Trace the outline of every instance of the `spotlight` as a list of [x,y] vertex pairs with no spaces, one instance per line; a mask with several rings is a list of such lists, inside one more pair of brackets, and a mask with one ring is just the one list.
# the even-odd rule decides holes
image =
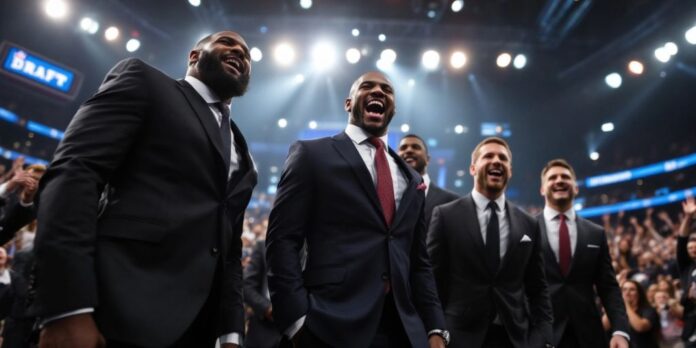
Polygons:
[[126,50],[129,52],[133,52],[137,51],[140,47],[141,44],[139,40],[134,38],[132,38],[128,40],[126,44]]
[[312,50],[312,55],[314,63],[314,67],[319,70],[325,70],[333,66],[336,60],[336,56],[335,47],[331,44],[327,42],[321,42],[316,44]]
[[455,134],[462,134],[469,130],[464,126],[460,124],[459,124],[454,127]]
[[318,125],[316,121],[313,120],[308,123],[308,127],[311,129],[316,129]]
[[385,62],[388,66],[394,63],[397,57],[397,56],[396,52],[392,49],[386,49],[381,52],[380,56],[380,60]]
[[68,5],[65,1],[61,0],[49,0],[44,3],[44,8],[45,12],[50,18],[57,19],[62,19],[67,15],[68,11]]
[[465,53],[458,51],[452,54],[450,58],[450,65],[455,69],[460,69],[466,65],[467,61],[467,57]]
[[288,121],[284,118],[280,118],[277,123],[278,125],[278,127],[283,128],[287,127],[288,123]]
[[613,123],[612,122],[609,122],[602,124],[601,128],[602,132],[609,133],[607,132],[612,132],[615,128]]
[[407,83],[409,87],[414,87],[416,83],[414,79],[409,79]]
[[389,70],[392,66],[392,63],[389,63],[381,59],[379,59],[378,61],[377,59],[376,65],[379,70],[385,71]]
[[81,29],[86,32],[90,34],[94,34],[98,31],[99,27],[99,23],[91,18],[89,17],[85,17],[81,19],[80,24]]
[[512,59],[511,55],[508,53],[502,53],[497,57],[496,64],[501,68],[506,68],[511,63]]
[[622,84],[622,79],[621,75],[615,72],[608,74],[605,78],[605,83],[610,87],[615,89],[620,87]]
[[685,34],[685,38],[687,42],[693,45],[695,45],[696,43],[696,26],[694,26],[686,31]]
[[429,10],[427,13],[427,17],[431,19],[434,19],[436,17],[437,13],[435,10]]
[[594,161],[598,160],[600,156],[598,152],[594,151],[589,154],[590,159]]
[[513,62],[513,66],[517,69],[522,69],[526,66],[527,62],[527,59],[525,55],[521,54],[517,54],[514,59]]
[[279,65],[287,67],[293,63],[295,59],[295,50],[290,44],[286,43],[281,43],[275,48],[274,53],[274,57],[276,61]]
[[305,80],[305,79],[304,75],[300,74],[297,74],[293,79],[294,83],[297,84],[302,84]]
[[464,1],[462,0],[456,0],[452,2],[451,6],[451,10],[456,13],[461,11],[463,9],[464,5]]
[[434,50],[429,50],[425,52],[424,51],[422,58],[422,64],[425,68],[427,70],[436,70],[439,65],[440,60],[440,56],[438,52]]
[[300,0],[299,5],[300,3],[301,8],[306,9],[308,9],[312,7],[312,0]]
[[351,33],[353,37],[357,37],[361,34],[360,33],[359,29],[355,28],[353,29],[352,29]]
[[386,35],[384,34],[379,34],[378,39],[381,43],[382,42],[386,41]]
[[351,48],[346,51],[346,60],[351,64],[355,64],[360,60],[361,56],[361,54],[359,50],[355,48]]
[[196,7],[200,6],[201,2],[201,0],[188,0],[189,4],[194,7]]
[[406,133],[409,132],[410,128],[410,125],[405,123],[401,125],[400,129],[402,133]]
[[636,75],[640,75],[644,72],[644,68],[643,64],[640,61],[634,60],[630,62],[629,61],[628,67],[629,71],[634,74]]
[[671,55],[670,55],[668,50],[664,47],[659,47],[661,48],[657,48],[654,52],[654,54],[658,61],[663,62],[661,63],[666,63],[671,59]]
[[665,43],[664,47],[671,56],[676,55],[678,52],[678,46],[673,42],[669,42]]
[[119,29],[117,27],[113,26],[110,27],[106,29],[104,34],[107,41],[111,41],[115,40],[119,37],[120,33]]
[[258,62],[262,60],[263,56],[263,54],[261,50],[257,47],[252,47],[250,51],[250,55],[251,59],[255,62]]

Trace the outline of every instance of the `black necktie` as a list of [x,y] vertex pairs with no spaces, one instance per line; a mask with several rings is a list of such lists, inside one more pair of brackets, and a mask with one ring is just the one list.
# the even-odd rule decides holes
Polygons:
[[231,138],[230,115],[230,111],[229,107],[225,104],[221,102],[218,102],[214,104],[220,111],[222,115],[220,125],[220,133],[222,141],[223,149],[223,158],[227,169],[229,170],[231,155]]
[[488,266],[492,274],[496,274],[500,263],[500,239],[499,222],[497,212],[498,207],[495,201],[490,201],[487,208],[491,210],[491,213],[486,232],[486,249],[488,260]]

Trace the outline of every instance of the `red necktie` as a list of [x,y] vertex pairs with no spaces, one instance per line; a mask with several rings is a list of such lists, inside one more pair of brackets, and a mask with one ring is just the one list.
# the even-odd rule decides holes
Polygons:
[[559,241],[559,264],[561,271],[563,275],[567,275],[570,267],[571,259],[571,246],[569,232],[568,227],[566,223],[566,217],[564,214],[560,214]]
[[387,160],[383,142],[378,138],[372,137],[367,139],[376,149],[375,160],[374,160],[376,171],[377,180],[376,187],[377,192],[387,226],[390,226],[393,220],[395,209],[395,204],[393,184],[391,174]]

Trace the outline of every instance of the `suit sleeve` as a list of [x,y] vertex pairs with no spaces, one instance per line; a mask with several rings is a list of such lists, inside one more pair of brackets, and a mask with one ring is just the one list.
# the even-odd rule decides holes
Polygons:
[[622,296],[611,261],[609,253],[607,240],[604,231],[600,230],[601,237],[600,244],[600,257],[594,277],[595,281],[595,287],[611,323],[611,331],[621,331],[628,333],[630,328]]
[[434,277],[439,297],[444,309],[448,298],[447,289],[447,280],[449,276],[449,257],[447,247],[447,241],[445,240],[444,225],[444,216],[443,218],[441,207],[436,207],[433,211],[428,231],[427,248],[431,260]]
[[526,294],[529,302],[531,315],[532,331],[538,333],[545,342],[552,342],[552,320],[553,316],[552,311],[549,292],[545,274],[545,268],[541,245],[541,233],[538,222],[534,219],[530,218],[528,222],[530,226],[529,230],[532,232],[534,244],[530,259],[527,265],[524,278],[524,285]]
[[427,229],[424,210],[421,207],[411,252],[411,286],[413,290],[413,299],[427,331],[435,329],[445,329],[445,322],[441,303],[438,296],[436,284],[430,259],[426,245],[426,237]]
[[94,260],[98,204],[99,197],[106,183],[126,157],[142,126],[148,105],[148,91],[152,89],[145,78],[143,62],[133,59],[120,62],[110,71],[97,93],[83,104],[76,113],[66,131],[65,136],[58,146],[51,164],[40,182],[38,218],[39,223],[35,246],[37,263],[37,300],[39,315],[50,316],[86,307],[98,306],[97,285]]
[[250,262],[244,271],[244,295],[245,301],[253,310],[255,315],[263,320],[266,311],[271,307],[271,303],[269,299],[261,293],[263,289],[264,278],[266,278],[264,253],[262,249],[265,248],[265,244],[258,241],[252,252]]
[[274,319],[281,332],[285,332],[290,325],[306,314],[309,308],[308,294],[303,281],[301,262],[301,255],[307,231],[309,215],[313,209],[313,175],[311,169],[311,163],[305,143],[297,142],[291,146],[284,170],[279,182],[275,202],[269,218],[269,224],[266,242],[266,255],[268,271],[268,284],[274,311]]
[[20,204],[18,200],[6,208],[4,216],[0,220],[0,245],[3,245],[12,239],[20,229],[35,219],[36,215],[35,206],[25,207]]

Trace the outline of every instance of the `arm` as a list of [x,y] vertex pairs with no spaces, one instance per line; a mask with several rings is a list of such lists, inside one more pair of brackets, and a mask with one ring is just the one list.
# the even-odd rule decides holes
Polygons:
[[441,212],[441,207],[437,206],[433,211],[427,237],[427,249],[431,260],[433,273],[437,288],[438,294],[444,310],[448,301],[447,285],[447,281],[449,274],[449,266],[448,262],[449,258],[444,230],[444,218]]
[[0,220],[0,245],[3,245],[12,239],[21,228],[35,219],[36,213],[33,206],[26,207],[16,201],[15,203],[7,207],[4,215]]
[[626,309],[630,325],[635,331],[640,332],[645,332],[651,330],[652,326],[651,321],[647,318],[642,317],[640,314],[629,306],[626,306]]
[[627,335],[629,328],[629,324],[620,288],[616,280],[616,275],[612,266],[605,234],[604,231],[600,231],[601,237],[599,257],[594,274],[594,284],[601,301],[614,333],[618,331]]
[[258,241],[251,254],[251,261],[244,271],[244,295],[245,301],[253,310],[255,315],[262,319],[272,320],[272,308],[270,300],[261,293],[263,286],[265,276],[266,277],[264,252],[265,244],[263,241]]
[[689,197],[682,204],[684,215],[679,227],[677,241],[677,262],[680,273],[686,272],[690,267],[693,261],[689,256],[687,249],[688,240],[690,232],[689,230],[693,217],[696,212],[696,201],[693,197]]

